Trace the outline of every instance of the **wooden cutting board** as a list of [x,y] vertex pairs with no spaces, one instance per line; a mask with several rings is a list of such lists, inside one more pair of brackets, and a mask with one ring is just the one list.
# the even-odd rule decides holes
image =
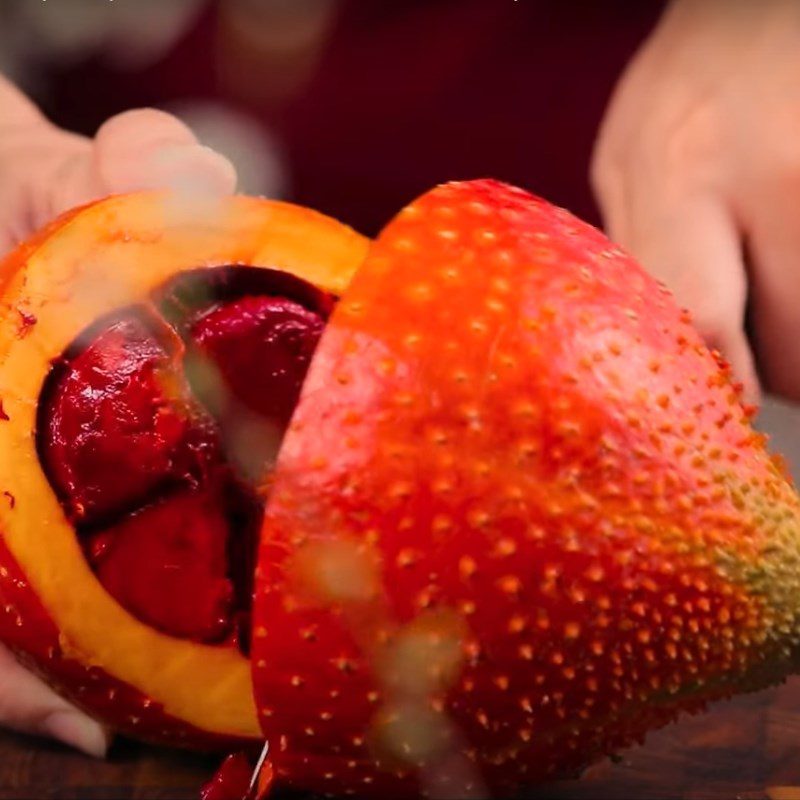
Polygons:
[[[579,781],[566,782],[527,794],[533,800],[733,800],[800,800],[800,677],[781,687],[716,705],[708,714],[686,719],[649,737],[647,744],[627,752],[619,763],[608,762],[595,766]],[[9,734],[0,734],[0,800],[196,800],[199,787],[213,772],[214,759],[144,747],[128,742],[117,743],[107,763],[96,762],[54,745]]]

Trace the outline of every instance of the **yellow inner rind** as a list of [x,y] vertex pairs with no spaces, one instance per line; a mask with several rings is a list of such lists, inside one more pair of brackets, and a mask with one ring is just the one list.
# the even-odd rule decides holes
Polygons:
[[[89,568],[75,534],[40,465],[34,435],[38,397],[53,358],[99,316],[148,297],[151,291],[181,271],[237,262],[285,270],[321,288],[341,294],[365,254],[367,241],[350,229],[322,215],[287,204],[241,197],[227,199],[197,214],[185,213],[180,201],[164,195],[143,194],[111,198],[76,215],[29,256],[27,264],[11,278],[5,292],[0,327],[0,398],[12,422],[0,423],[0,487],[14,495],[16,507],[0,506],[0,523],[6,543],[61,634],[62,645],[69,654],[124,681],[164,707],[165,712],[205,731],[236,736],[259,736],[259,728],[252,696],[249,662],[234,648],[202,645],[161,634],[133,617],[108,594]],[[19,308],[38,320],[21,338]]]

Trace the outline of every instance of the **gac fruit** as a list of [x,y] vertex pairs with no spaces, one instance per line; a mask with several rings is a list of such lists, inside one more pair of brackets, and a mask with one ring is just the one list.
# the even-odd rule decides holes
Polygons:
[[0,429],[0,481],[7,500],[0,511],[0,635],[28,663],[77,704],[119,730],[147,739],[211,748],[260,736],[253,700],[248,655],[255,555],[263,504],[252,471],[273,461],[327,316],[365,253],[366,241],[346,227],[314,212],[276,202],[235,197],[195,220],[175,213],[173,197],[142,195],[109,199],[65,216],[6,260],[0,273],[5,314],[0,325],[0,392],[6,417]]
[[[291,206],[236,198],[205,224],[171,223],[165,198],[152,195],[111,199],[67,217],[9,258],[0,278],[5,314],[0,325],[0,492],[0,636],[69,697],[120,730],[163,741],[210,746],[234,739],[268,738],[271,758],[261,778],[329,796],[508,796],[531,784],[570,775],[713,700],[780,681],[797,667],[800,636],[800,502],[779,461],[769,456],[719,354],[711,353],[666,290],[599,232],[536,197],[494,181],[439,186],[404,209],[371,245],[339,223]],[[207,797],[235,797],[248,791],[248,758],[237,754],[206,789]]]

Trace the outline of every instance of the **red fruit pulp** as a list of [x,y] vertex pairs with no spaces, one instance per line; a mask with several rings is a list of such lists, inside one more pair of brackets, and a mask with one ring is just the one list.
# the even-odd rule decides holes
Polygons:
[[242,475],[254,479],[271,466],[297,401],[304,378],[325,323],[319,315],[288,299],[279,297],[246,296],[213,309],[196,320],[188,332],[194,346],[190,350],[190,379],[197,395],[219,420],[228,457]]
[[[87,537],[91,561],[101,582],[118,601],[141,620],[157,627],[167,627],[173,635],[213,642],[226,634],[233,609],[233,589],[226,570],[227,558],[226,546],[229,530],[224,507],[212,490],[202,491],[184,490],[161,499],[124,518],[112,528]],[[97,539],[104,539],[102,552],[97,553]]]
[[213,461],[216,444],[213,423],[190,396],[180,374],[181,344],[171,329],[154,315],[137,309],[97,330],[86,347],[59,367],[62,374],[47,406],[45,460],[51,479],[65,499],[68,513],[76,522],[90,522],[136,502],[166,482],[200,482],[209,461]]
[[[269,470],[297,400],[331,302],[307,287],[287,287],[284,275],[276,289],[290,288],[292,297],[270,293],[270,271],[234,267],[192,272],[187,278],[194,301],[185,304],[186,287],[178,283],[151,304],[126,309],[88,329],[66,352],[46,382],[39,407],[38,448],[44,468],[76,530],[89,563],[108,592],[135,617],[167,634],[206,642],[236,641],[246,649],[257,533],[262,509],[252,481]],[[237,280],[219,279],[220,270]]]
[[[300,389],[325,321],[316,314],[287,299],[249,296],[216,308],[202,317],[192,326],[191,333],[201,352],[219,368],[224,383],[235,399],[260,416],[286,425],[296,404]],[[215,411],[224,415],[225,408],[221,407]]]

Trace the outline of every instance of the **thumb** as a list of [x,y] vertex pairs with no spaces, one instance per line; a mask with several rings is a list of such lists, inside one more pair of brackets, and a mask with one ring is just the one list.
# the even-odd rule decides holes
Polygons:
[[104,757],[109,743],[109,732],[101,725],[88,717],[59,696],[36,676],[26,670],[6,647],[0,644],[0,725],[25,733],[52,738],[95,757]]
[[88,152],[80,154],[65,164],[54,206],[57,212],[105,195],[151,189],[170,189],[191,195],[218,196],[233,193],[236,183],[236,174],[233,166],[225,157],[200,143],[188,127],[172,115],[153,109],[140,109],[121,113],[105,122],[98,131]]

